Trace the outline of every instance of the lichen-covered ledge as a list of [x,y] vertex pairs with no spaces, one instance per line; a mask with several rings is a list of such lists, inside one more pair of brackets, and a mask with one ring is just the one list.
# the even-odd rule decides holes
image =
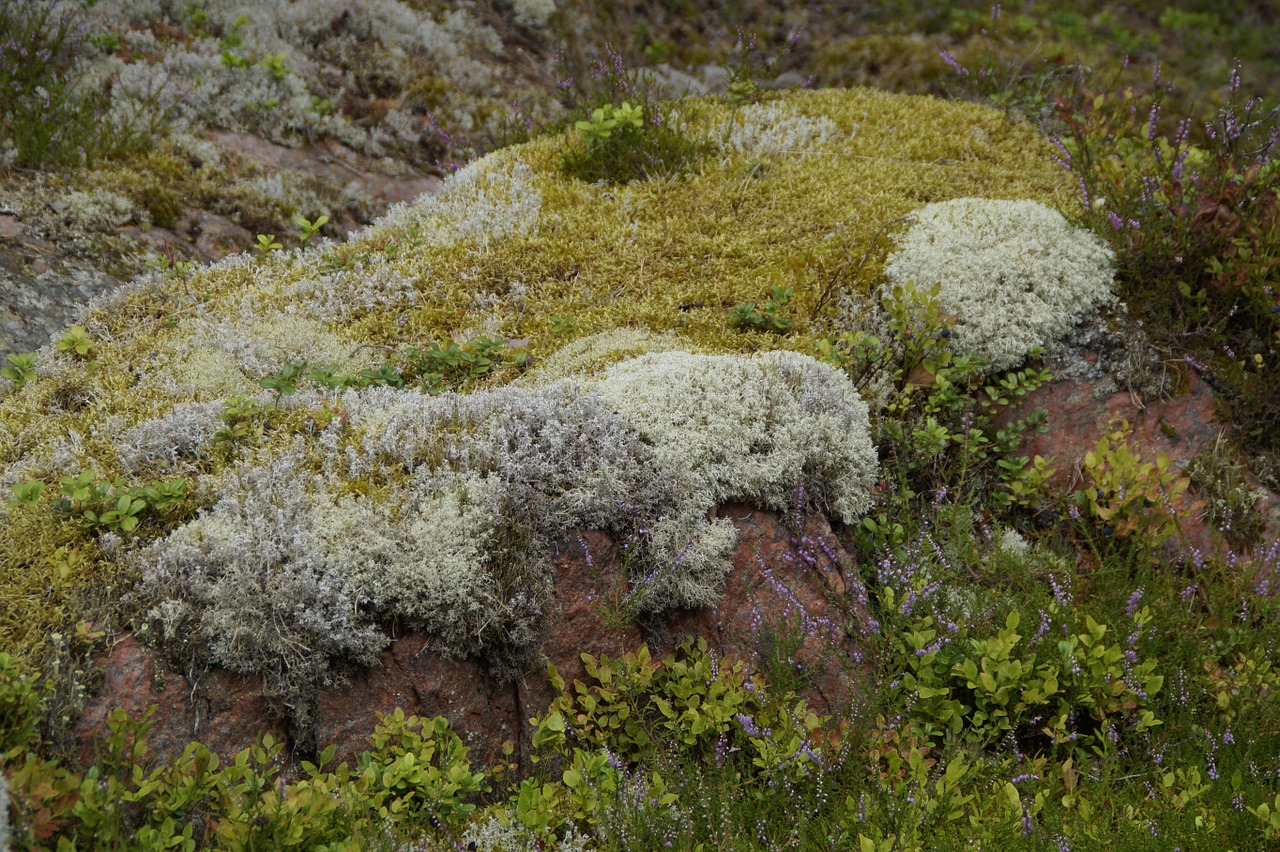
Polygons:
[[555,581],[546,605],[546,619],[532,666],[510,682],[495,679],[482,658],[445,656],[439,643],[419,631],[394,638],[369,667],[349,673],[350,681],[319,690],[310,723],[282,717],[261,696],[262,678],[214,668],[175,668],[161,655],[127,635],[119,637],[102,659],[104,686],[91,700],[77,728],[83,761],[91,760],[95,741],[105,734],[110,713],[118,707],[140,719],[152,704],[160,708],[149,736],[152,757],[175,757],[192,741],[200,741],[226,760],[267,732],[290,744],[287,754],[294,763],[333,743],[339,758],[349,760],[363,749],[380,716],[397,708],[424,717],[445,716],[482,761],[492,764],[502,756],[504,743],[513,743],[518,763],[530,748],[528,718],[545,710],[554,697],[545,663],[551,663],[572,690],[574,680],[589,681],[580,655],[619,657],[647,643],[655,657],[670,652],[683,641],[702,638],[719,653],[744,661],[755,672],[782,665],[805,687],[800,692],[815,712],[826,715],[843,714],[865,689],[862,638],[875,631],[866,608],[865,591],[838,536],[819,514],[804,519],[739,504],[718,506],[712,515],[732,525],[737,541],[729,557],[732,568],[716,606],[679,610],[641,630],[628,603],[626,541],[598,531],[582,532],[561,542],[552,564]]
[[[501,681],[527,669],[542,632],[545,603],[555,586],[549,560],[553,543],[576,529],[602,529],[628,539],[629,604],[635,616],[715,605],[736,536],[727,520],[707,520],[713,506],[733,499],[785,510],[801,485],[804,505],[852,523],[869,504],[877,466],[866,409],[846,375],[807,356],[780,351],[751,356],[706,356],[667,351],[623,361],[593,379],[436,396],[392,388],[349,390],[333,399],[345,414],[307,441],[298,435],[281,453],[250,456],[200,486],[212,506],[173,532],[124,556],[142,578],[135,597],[149,604],[143,623],[149,639],[185,656],[194,653],[232,671],[261,674],[267,693],[303,718],[339,664],[370,665],[389,641],[383,623],[402,624],[430,635],[446,653],[481,657]],[[191,439],[190,420],[209,416],[199,403],[126,431],[123,444],[178,448],[187,459],[208,456],[215,447],[211,437]]]
[[[558,152],[574,138],[548,137],[490,155],[449,178],[438,194],[400,208],[344,245],[229,259],[213,267],[150,275],[92,307],[58,346],[43,350],[33,372],[0,387],[0,486],[23,494],[0,508],[0,639],[29,654],[52,632],[82,619],[130,624],[174,659],[262,676],[262,690],[308,729],[321,691],[384,654],[394,625],[423,632],[444,651],[480,659],[501,682],[531,670],[556,588],[551,546],[574,529],[600,529],[635,544],[625,561],[635,613],[659,617],[682,608],[714,606],[732,578],[729,556],[738,536],[727,520],[707,513],[729,500],[790,512],[796,502],[848,523],[868,507],[876,469],[867,409],[846,374],[813,358],[818,340],[844,329],[849,307],[870,303],[883,266],[876,239],[886,225],[931,203],[970,197],[1018,199],[1068,209],[1075,193],[1035,132],[983,107],[859,90],[797,93],[738,110],[710,99],[679,102],[670,118],[700,143],[701,158],[685,174],[614,185],[584,183],[560,173]],[[735,328],[729,308],[784,285],[792,290],[786,335]],[[1055,276],[1036,273],[1018,284],[1054,289]],[[1050,330],[1055,338],[1080,314],[1067,312]],[[1033,265],[1058,255],[1028,253],[1017,261]],[[1017,247],[1016,218],[999,239]]]

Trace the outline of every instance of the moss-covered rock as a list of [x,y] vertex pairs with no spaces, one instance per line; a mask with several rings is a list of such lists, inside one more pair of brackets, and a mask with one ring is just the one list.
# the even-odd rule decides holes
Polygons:
[[[132,590],[124,610],[181,653],[264,675],[277,696],[296,706],[341,663],[366,664],[386,642],[386,626],[409,622],[454,652],[485,655],[501,673],[534,648],[552,574],[547,554],[557,537],[592,526],[643,538],[631,569],[650,612],[715,602],[733,531],[706,518],[716,502],[743,501],[784,509],[795,492],[840,521],[852,522],[867,507],[876,469],[866,408],[846,376],[811,357],[817,339],[839,330],[838,303],[872,299],[881,257],[853,266],[884,226],[927,204],[959,197],[1027,199],[1065,210],[1075,193],[1035,132],[988,108],[863,90],[796,93],[740,111],[710,99],[676,103],[670,119],[708,152],[688,174],[615,185],[582,183],[559,173],[560,151],[577,137],[547,137],[491,154],[448,178],[440,193],[399,208],[343,245],[233,258],[203,270],[149,275],[92,306],[82,319],[91,350],[43,349],[34,379],[0,399],[0,486],[42,481],[44,492],[0,509],[0,640],[28,653],[57,625],[103,614],[86,591],[109,581]],[[111,525],[93,501],[175,476],[189,479],[186,501],[145,507],[134,530]],[[735,329],[731,307],[791,287],[786,335]],[[60,481],[87,471],[96,485],[88,498]],[[80,554],[71,569],[50,561],[58,547]]]

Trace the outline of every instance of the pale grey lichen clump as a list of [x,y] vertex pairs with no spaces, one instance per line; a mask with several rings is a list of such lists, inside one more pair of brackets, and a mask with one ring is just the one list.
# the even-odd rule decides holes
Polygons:
[[[491,65],[481,60],[502,53],[502,38],[466,3],[431,15],[397,0],[368,0],[357,5],[336,0],[207,0],[197,5],[160,0],[101,0],[84,11],[90,32],[120,32],[133,52],[158,57],[153,61],[126,64],[116,55],[101,56],[87,71],[90,85],[116,77],[109,87],[117,106],[160,105],[167,108],[169,120],[189,129],[207,125],[258,132],[279,143],[297,145],[327,136],[379,157],[415,145],[425,125],[396,109],[390,120],[368,130],[314,108],[322,73],[355,61],[375,44],[381,73],[399,81],[412,81],[425,58],[440,77],[473,99],[492,96],[496,82]],[[188,36],[175,45],[158,40],[150,29],[132,29],[166,17],[186,28]],[[440,111],[440,119],[451,126],[466,127],[478,120],[473,109],[453,100]],[[527,0],[519,5],[532,23],[550,16],[548,0]],[[259,57],[282,57],[283,73],[258,65]],[[250,59],[241,67],[230,67],[223,59],[226,52]],[[233,34],[241,43],[231,50],[222,39]],[[192,18],[196,10],[205,18],[202,26]]]
[[884,271],[890,285],[910,285],[923,292],[940,284],[938,300],[944,312],[957,318],[952,345],[956,351],[983,356],[996,371],[1017,367],[1034,347],[1046,348],[1068,337],[1077,324],[1095,315],[1100,307],[1112,302],[1113,254],[1102,239],[1069,223],[1061,214],[1037,202],[966,198],[927,205],[913,214],[913,222],[888,259]]
[[508,238],[535,233],[540,221],[542,197],[531,168],[520,159],[510,163],[501,151],[474,162],[447,177],[437,193],[422,197],[413,203],[395,207],[378,223],[377,232],[414,230],[426,245],[449,245],[467,240],[481,249]]
[[796,483],[813,482],[810,498],[843,521],[852,522],[870,504],[869,479],[877,464],[868,434],[866,407],[844,374],[807,356],[787,351],[768,352],[749,357],[696,355],[675,351],[648,355],[622,362],[608,370],[594,390],[655,448],[660,464],[675,476],[682,497],[705,509],[730,500],[744,500],[766,508],[785,509]]
[[177,469],[181,462],[199,459],[206,456],[216,434],[225,424],[222,418],[225,405],[221,400],[214,402],[177,404],[168,414],[143,421],[121,433],[117,449],[117,457],[124,468],[131,473],[138,473],[148,469],[167,472]]
[[826,116],[806,116],[799,113],[794,105],[772,104],[751,104],[737,112],[732,120],[713,131],[713,138],[719,140],[722,148],[755,157],[810,153],[839,137],[839,129],[833,120]]
[[[719,599],[735,534],[729,521],[707,519],[715,505],[733,500],[786,509],[802,485],[807,502],[851,522],[869,505],[877,465],[865,407],[845,375],[806,356],[782,351],[753,356],[703,356],[674,351],[633,358],[592,377],[434,397],[386,387],[346,391],[336,400],[347,412],[346,427],[332,425],[315,439],[294,441],[282,455],[246,458],[231,471],[202,483],[213,507],[135,556],[160,636],[197,638],[214,661],[233,670],[264,673],[271,691],[297,708],[311,687],[333,680],[335,661],[368,664],[386,641],[380,625],[390,620],[428,632],[447,653],[481,655],[505,675],[519,670],[538,643],[542,612],[553,582],[551,546],[578,529],[602,529],[637,541],[630,565],[635,612],[661,613],[679,607],[712,605]],[[185,407],[124,435],[129,461],[164,463],[153,435],[172,433],[196,453],[210,425],[205,408]]]

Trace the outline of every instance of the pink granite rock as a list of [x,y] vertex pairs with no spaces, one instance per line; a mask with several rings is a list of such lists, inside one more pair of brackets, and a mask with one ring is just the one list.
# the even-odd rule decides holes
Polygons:
[[117,707],[139,720],[150,706],[156,706],[154,725],[148,737],[151,755],[172,757],[180,754],[190,741],[201,741],[225,761],[255,742],[260,734],[270,732],[280,741],[286,737],[284,722],[271,716],[266,703],[257,695],[261,680],[216,669],[189,677],[171,670],[164,660],[127,634],[112,645],[103,662],[105,679],[101,689],[87,707],[76,729],[82,746],[78,757],[86,763],[92,762],[96,739],[107,733],[109,716]]
[[[732,519],[739,533],[723,598],[716,608],[682,612],[669,619],[667,635],[652,642],[655,657],[669,653],[683,640],[703,636],[716,651],[757,667],[773,656],[777,664],[790,666],[808,687],[804,693],[818,713],[840,713],[861,684],[859,632],[868,622],[859,580],[846,574],[852,563],[824,518],[809,518],[797,537],[778,514],[730,504],[716,513]],[[518,765],[529,751],[529,718],[543,711],[554,697],[543,662],[514,683],[500,683],[488,675],[481,661],[449,659],[434,651],[427,636],[411,634],[396,638],[374,666],[321,693],[315,710],[314,741],[317,750],[334,743],[340,759],[351,760],[363,750],[380,717],[395,709],[425,717],[444,715],[472,750],[473,762],[488,764],[499,760],[507,743],[513,744]],[[267,730],[282,738],[286,727],[256,694],[259,680],[214,670],[193,681],[169,670],[157,655],[126,636],[105,657],[106,682],[81,721],[82,757],[91,757],[93,737],[104,735],[109,712],[118,705],[136,717],[152,704],[158,705],[150,743],[157,754],[177,755],[190,739],[199,739],[224,758],[232,755]],[[618,658],[647,641],[639,627],[620,617],[619,601],[625,592],[624,566],[615,544],[605,533],[585,532],[563,544],[553,560],[556,581],[547,608],[546,638],[539,651],[569,683],[586,678],[581,653]]]

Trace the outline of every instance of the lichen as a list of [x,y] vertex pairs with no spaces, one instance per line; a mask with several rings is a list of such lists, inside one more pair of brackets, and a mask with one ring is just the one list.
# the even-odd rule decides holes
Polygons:
[[835,122],[825,116],[807,116],[799,114],[791,104],[766,103],[747,106],[733,116],[729,122],[716,128],[712,135],[713,139],[720,142],[726,149],[756,157],[811,153],[819,147],[833,140],[839,131]]
[[1018,366],[1033,348],[1046,348],[1062,340],[1080,323],[1114,300],[1112,252],[1102,240],[1084,229],[1071,226],[1061,214],[1037,202],[965,198],[931,204],[913,214],[913,222],[884,266],[888,285],[910,285],[926,291],[938,284],[938,300],[945,313],[955,316],[954,345],[956,351],[980,355],[997,371]]

